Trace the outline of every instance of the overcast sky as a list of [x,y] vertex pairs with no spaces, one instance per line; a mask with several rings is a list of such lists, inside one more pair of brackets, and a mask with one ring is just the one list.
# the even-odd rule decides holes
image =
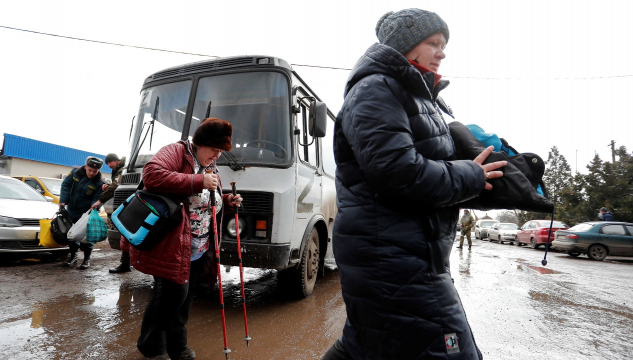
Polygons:
[[[627,0],[613,1],[418,1],[225,1],[22,1],[0,3],[0,26],[89,40],[215,56],[272,55],[286,59],[336,114],[342,104],[344,87],[349,71],[298,66],[305,65],[350,68],[371,44],[377,41],[374,28],[377,20],[387,11],[418,7],[436,12],[447,22],[451,34],[446,50],[446,58],[438,71],[452,82],[442,94],[461,123],[478,125],[505,138],[520,152],[534,152],[546,159],[551,146],[557,146],[573,169],[584,173],[595,152],[610,162],[610,140],[633,150],[632,99],[633,89],[633,52],[631,48],[633,3]],[[0,103],[2,107],[0,134],[8,133],[98,153],[126,153],[130,124],[139,104],[139,91],[145,78],[152,73],[168,67],[201,60],[205,57],[102,44],[0,28],[1,68]]]

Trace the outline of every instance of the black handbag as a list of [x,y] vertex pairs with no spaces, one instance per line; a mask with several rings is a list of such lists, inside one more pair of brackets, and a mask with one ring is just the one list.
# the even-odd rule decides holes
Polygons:
[[66,209],[60,208],[54,216],[51,222],[51,233],[54,240],[60,245],[64,245],[69,243],[67,236],[69,230],[73,224],[71,219]]
[[[168,196],[163,195],[144,190],[138,190],[122,204],[118,207],[111,217],[113,224],[132,246],[141,250],[149,250],[164,239],[167,232],[182,221],[182,216],[181,209],[183,205],[182,202],[176,201]],[[139,187],[142,188],[142,181]]]
[[[492,191],[483,191],[479,196],[459,204],[461,208],[472,208],[481,210],[504,209],[516,209],[544,213],[552,213],[555,205],[548,199],[548,195],[542,179],[545,171],[544,161],[538,155],[531,153],[519,153],[506,143],[505,139],[501,139],[503,144],[517,154],[512,156],[502,151],[491,153],[484,162],[484,164],[497,161],[507,160],[507,166],[497,169],[504,173],[503,177],[488,180],[493,186]],[[456,158],[462,160],[472,160],[487,147],[475,137],[467,127],[456,121],[452,121],[448,126],[456,148]],[[544,195],[538,193],[539,186]]]

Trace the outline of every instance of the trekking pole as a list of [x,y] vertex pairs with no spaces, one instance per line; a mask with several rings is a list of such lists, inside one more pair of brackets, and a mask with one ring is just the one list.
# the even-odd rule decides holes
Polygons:
[[222,322],[224,345],[224,350],[221,352],[224,353],[227,360],[231,351],[228,347],[227,343],[226,324],[223,296],[221,275],[220,262],[220,251],[217,233],[216,205],[215,190],[211,192],[210,198],[211,198],[212,211],[211,215],[213,219],[213,232],[215,247],[215,251],[217,266],[218,284],[220,301],[220,305]]
[[[241,290],[243,310],[244,322],[245,332],[245,336],[244,341],[246,341],[247,348],[249,346],[249,342],[251,339],[248,333],[247,316],[245,300],[245,296],[243,274],[243,268],[241,255],[240,234],[239,229],[238,206],[236,205],[234,206],[235,214],[235,221],[236,231],[237,245],[239,264]],[[231,182],[232,192],[234,198],[236,195],[236,182]]]

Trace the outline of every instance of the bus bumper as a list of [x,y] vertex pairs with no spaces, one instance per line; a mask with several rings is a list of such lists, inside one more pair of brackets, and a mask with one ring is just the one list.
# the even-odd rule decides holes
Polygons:
[[[243,267],[275,269],[280,270],[285,269],[289,266],[290,252],[291,254],[290,244],[271,244],[241,243],[242,252],[241,253]],[[236,241],[223,239],[220,247],[221,251],[220,256],[220,263],[223,265],[239,266],[239,260]]]

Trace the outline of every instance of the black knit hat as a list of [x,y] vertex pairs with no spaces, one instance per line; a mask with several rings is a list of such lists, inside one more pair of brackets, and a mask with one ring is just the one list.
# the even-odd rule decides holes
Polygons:
[[118,154],[112,153],[110,153],[106,155],[105,159],[105,163],[107,164],[113,161],[120,161],[120,158],[116,155]]
[[429,37],[437,33],[442,33],[445,37],[447,43],[449,38],[449,30],[447,25],[436,13],[419,9],[405,9],[397,12],[389,12],[385,14],[379,19],[375,30],[380,43],[391,47],[404,55],[420,43]]
[[193,144],[197,146],[206,146],[227,151],[231,151],[232,147],[231,145],[232,127],[229,122],[215,118],[207,118],[201,122],[195,131],[192,140]]
[[103,164],[103,160],[97,157],[93,156],[88,156],[86,159],[86,165],[94,169],[101,169],[101,168]]

